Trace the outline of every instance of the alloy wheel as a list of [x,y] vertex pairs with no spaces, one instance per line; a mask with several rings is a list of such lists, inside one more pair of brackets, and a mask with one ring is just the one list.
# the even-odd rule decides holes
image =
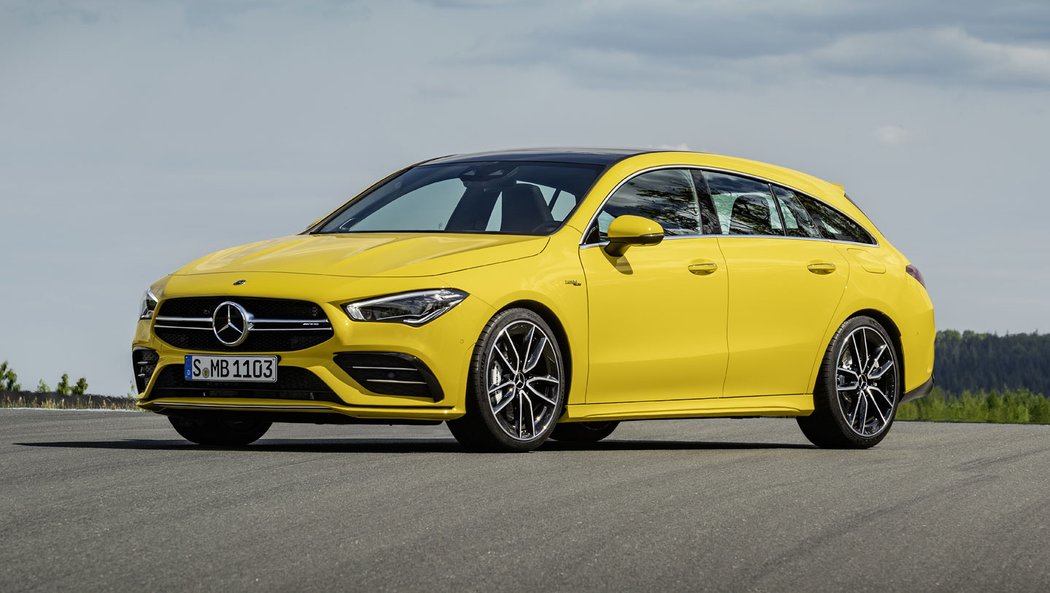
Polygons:
[[529,320],[517,320],[504,327],[493,342],[486,360],[486,379],[487,399],[497,424],[507,435],[516,440],[528,441],[544,433],[557,418],[561,386],[561,372],[552,338],[539,326]]
[[845,339],[836,361],[835,386],[838,402],[846,423],[854,433],[863,437],[871,437],[884,431],[892,420],[897,403],[898,383],[898,370],[893,348],[879,331],[867,326],[862,326],[853,330]]

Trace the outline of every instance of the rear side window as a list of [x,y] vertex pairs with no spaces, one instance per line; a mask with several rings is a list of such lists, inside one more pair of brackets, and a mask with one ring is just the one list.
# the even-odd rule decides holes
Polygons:
[[722,234],[738,235],[784,236],[784,228],[768,183],[744,177],[724,173],[704,171],[703,176],[707,184]]
[[821,202],[807,196],[796,194],[805,205],[806,209],[811,215],[822,236],[827,239],[875,245],[875,240],[866,230],[853,220],[829,206]]
[[689,171],[679,169],[662,169],[641,174],[624,183],[610,198],[603,207],[597,218],[598,240],[606,241],[609,224],[618,216],[627,215],[641,216],[658,222],[663,228],[666,236],[700,235],[700,217],[697,198]]
[[822,237],[810,215],[802,203],[801,196],[792,190],[777,186],[772,186],[784,220],[785,234],[790,237],[818,238]]

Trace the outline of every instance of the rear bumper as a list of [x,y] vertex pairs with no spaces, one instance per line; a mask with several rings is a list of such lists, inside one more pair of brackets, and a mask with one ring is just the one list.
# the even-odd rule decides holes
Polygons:
[[935,379],[932,374],[928,380],[918,387],[904,394],[901,403],[905,403],[925,396],[931,392],[935,383]]

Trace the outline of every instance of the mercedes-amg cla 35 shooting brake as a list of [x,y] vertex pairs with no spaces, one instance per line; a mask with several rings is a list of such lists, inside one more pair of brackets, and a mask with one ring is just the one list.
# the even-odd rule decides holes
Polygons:
[[548,439],[597,442],[624,420],[714,417],[794,417],[807,438],[821,447],[868,448],[886,436],[901,402],[926,394],[933,384],[934,315],[921,275],[845,195],[842,187],[789,169],[732,157],[685,152],[597,150],[525,150],[439,157],[405,168],[382,180],[299,234],[227,249],[197,260],[153,284],[144,297],[132,351],[140,407],[167,415],[175,430],[192,442],[215,446],[243,446],[261,437],[273,422],[344,423],[446,423],[456,439],[471,450],[533,450]]

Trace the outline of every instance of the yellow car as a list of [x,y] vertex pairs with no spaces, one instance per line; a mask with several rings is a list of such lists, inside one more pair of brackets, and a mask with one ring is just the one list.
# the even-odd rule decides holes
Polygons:
[[471,450],[527,451],[551,439],[594,442],[610,434],[619,421],[667,418],[794,416],[808,439],[821,447],[866,448],[885,437],[900,403],[926,394],[933,385],[935,315],[920,274],[847,197],[841,186],[775,165],[691,151],[525,150],[449,156],[412,165],[383,179],[300,234],[227,249],[199,259],[152,285],[144,297],[132,352],[140,407],[167,415],[179,434],[199,444],[241,446],[260,438],[273,422],[346,423],[447,423],[454,437]]

